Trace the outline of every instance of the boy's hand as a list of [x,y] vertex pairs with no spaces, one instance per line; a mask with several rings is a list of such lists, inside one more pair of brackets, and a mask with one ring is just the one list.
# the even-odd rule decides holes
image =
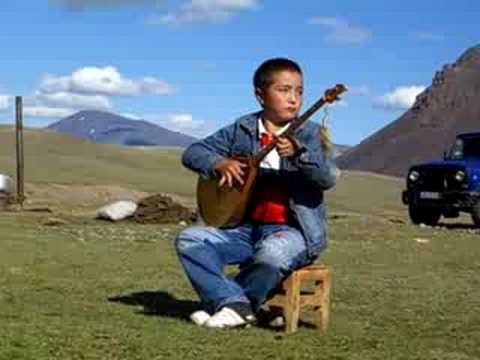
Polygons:
[[215,166],[214,170],[220,174],[220,179],[218,185],[221,186],[226,183],[229,187],[233,187],[234,181],[235,179],[241,185],[245,184],[243,178],[244,172],[242,169],[248,166],[248,165],[237,160],[231,159],[221,159]]
[[333,151],[333,146],[330,140],[330,136],[328,128],[325,126],[321,126],[320,129],[320,142],[323,152],[327,153],[331,153],[332,149]]
[[296,143],[294,139],[290,137],[280,136],[279,138],[278,136],[278,141],[276,147],[279,156],[284,157],[290,157],[294,155],[295,155],[299,148],[298,144]]

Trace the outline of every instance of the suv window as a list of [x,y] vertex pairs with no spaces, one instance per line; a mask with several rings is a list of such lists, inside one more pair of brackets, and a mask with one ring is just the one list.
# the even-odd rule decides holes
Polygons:
[[448,159],[455,160],[461,160],[469,158],[480,158],[480,138],[457,138],[454,143],[450,150],[448,155]]

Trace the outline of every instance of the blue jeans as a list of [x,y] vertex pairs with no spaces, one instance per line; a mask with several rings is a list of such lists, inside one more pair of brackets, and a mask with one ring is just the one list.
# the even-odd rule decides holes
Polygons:
[[[250,304],[253,310],[257,310],[260,305],[266,300],[269,292],[278,286],[282,279],[292,271],[309,263],[305,241],[301,232],[292,226],[275,224],[261,225],[244,224],[237,227],[228,229],[221,229],[212,227],[196,226],[185,229],[178,234],[176,241],[176,247],[179,258],[189,279],[200,298],[205,309],[213,313],[226,304],[234,302],[242,302]],[[224,267],[228,264],[240,264],[240,271],[234,279],[224,275]]]

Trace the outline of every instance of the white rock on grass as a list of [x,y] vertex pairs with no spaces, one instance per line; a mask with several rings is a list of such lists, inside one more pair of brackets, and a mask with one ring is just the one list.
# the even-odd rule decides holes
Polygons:
[[125,200],[121,200],[109,204],[104,206],[97,210],[97,218],[109,220],[113,221],[117,221],[133,216],[138,206],[134,201]]

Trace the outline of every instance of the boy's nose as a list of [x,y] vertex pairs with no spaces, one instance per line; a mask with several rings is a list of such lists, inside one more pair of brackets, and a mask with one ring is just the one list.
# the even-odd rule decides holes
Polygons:
[[298,95],[294,93],[290,93],[288,97],[288,101],[293,104],[298,104],[300,101],[300,96],[298,96]]

